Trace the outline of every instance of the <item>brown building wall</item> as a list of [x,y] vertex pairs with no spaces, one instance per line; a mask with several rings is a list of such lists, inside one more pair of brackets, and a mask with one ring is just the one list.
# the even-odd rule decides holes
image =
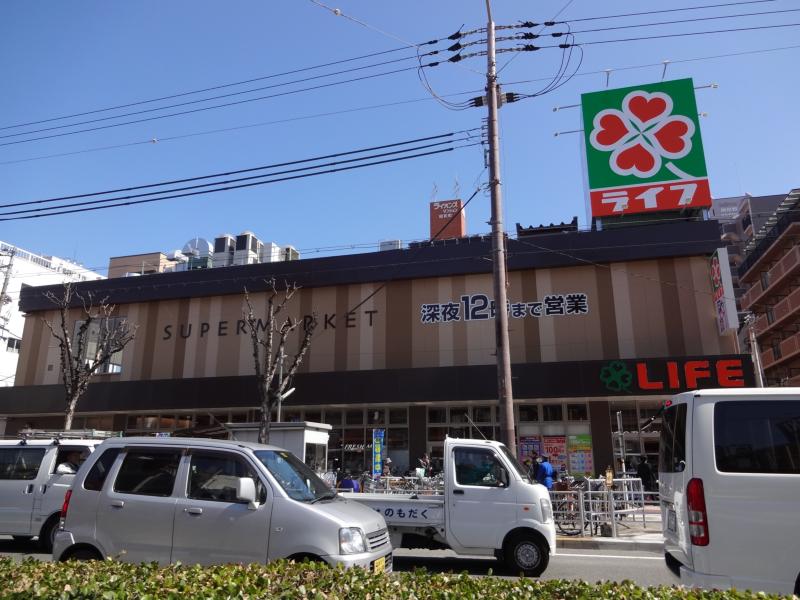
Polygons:
[[[541,302],[547,294],[586,293],[589,314],[509,318],[512,362],[548,362],[734,353],[732,337],[721,338],[717,333],[706,258],[690,257],[510,272],[509,303],[514,304]],[[422,322],[422,305],[454,303],[463,314],[463,297],[468,296],[477,316],[490,314],[475,296],[492,297],[491,274],[394,281],[387,284],[360,284],[300,289],[286,311],[297,319],[314,312],[319,322],[303,372],[352,371],[494,364],[494,323],[491,318],[432,323]],[[139,326],[136,339],[124,351],[122,374],[101,377],[140,380],[246,375],[253,373],[250,337],[242,326],[243,299],[239,294],[121,305],[117,312]],[[27,317],[16,385],[35,385],[58,382],[58,352],[37,312]],[[251,296],[255,309],[264,310],[267,294],[258,293]],[[300,332],[291,339],[289,353],[298,346]]]
[[110,258],[108,272],[108,279],[122,277],[127,273],[137,273],[141,274],[156,273],[161,273],[169,263],[165,255],[160,252],[133,255]]

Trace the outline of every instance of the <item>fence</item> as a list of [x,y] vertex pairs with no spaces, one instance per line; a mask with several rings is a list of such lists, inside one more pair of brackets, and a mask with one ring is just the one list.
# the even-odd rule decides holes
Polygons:
[[[571,536],[594,536],[598,535],[618,537],[618,527],[630,528],[634,526],[638,527],[640,520],[642,529],[647,529],[648,506],[658,505],[657,494],[643,490],[641,479],[635,478],[614,479],[612,488],[608,490],[604,479],[587,479],[566,489],[551,491],[554,516],[559,534]],[[655,518],[651,517],[651,525],[655,526]]]

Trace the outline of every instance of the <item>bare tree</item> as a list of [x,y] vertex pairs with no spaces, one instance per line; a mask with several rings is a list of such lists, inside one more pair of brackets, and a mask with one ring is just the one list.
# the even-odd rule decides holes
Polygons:
[[[113,356],[123,350],[135,337],[137,325],[132,327],[125,319],[119,319],[112,316],[116,306],[108,303],[106,297],[96,302],[90,291],[84,295],[76,291],[72,282],[64,282],[62,295],[58,295],[48,290],[44,295],[58,308],[59,316],[56,323],[43,319],[54,338],[58,341],[60,353],[60,369],[65,391],[65,416],[64,429],[70,429],[78,401],[86,390],[93,376],[109,364]],[[69,316],[74,297],[81,302],[82,311],[80,317],[73,322]]]
[[[269,288],[265,315],[263,320],[256,315],[246,287],[244,293],[246,308],[243,313],[251,338],[260,405],[259,443],[268,443],[271,420],[271,412],[287,389],[310,346],[313,333],[317,325],[316,316],[300,319],[289,316],[282,317],[287,305],[299,288],[296,284],[284,283],[284,289],[279,292],[274,278],[267,281]],[[287,370],[282,369],[282,365],[286,356],[286,343],[292,333],[302,325],[302,338]]]

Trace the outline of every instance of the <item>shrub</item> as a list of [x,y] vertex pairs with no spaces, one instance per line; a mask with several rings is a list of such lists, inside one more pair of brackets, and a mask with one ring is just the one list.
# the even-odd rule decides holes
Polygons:
[[412,572],[376,575],[360,569],[334,569],[322,564],[279,561],[265,565],[233,565],[206,567],[175,565],[162,568],[154,564],[132,565],[113,561],[49,563],[28,559],[19,564],[5,558],[0,560],[0,599],[52,599],[93,598],[105,600],[128,599],[250,599],[263,598],[296,599],[349,599],[376,600],[405,599],[459,599],[466,598],[497,599],[587,600],[602,599],[628,600],[651,599],[686,600],[726,600],[777,597],[736,591],[719,592],[693,590],[677,587],[641,588],[631,582],[594,584],[578,581],[541,581],[523,578],[510,580],[491,577],[477,578],[462,574],[430,574],[422,569]]

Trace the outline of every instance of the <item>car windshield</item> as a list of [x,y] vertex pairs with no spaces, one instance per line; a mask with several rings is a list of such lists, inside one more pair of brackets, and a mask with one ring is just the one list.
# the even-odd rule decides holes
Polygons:
[[330,487],[307,466],[290,452],[279,450],[259,450],[254,452],[255,456],[263,463],[269,472],[292,499],[304,502],[311,502],[335,496]]
[[519,474],[523,481],[531,482],[529,475],[522,465],[518,461],[510,452],[505,445],[501,445],[500,448],[506,458],[511,464],[516,472]]

